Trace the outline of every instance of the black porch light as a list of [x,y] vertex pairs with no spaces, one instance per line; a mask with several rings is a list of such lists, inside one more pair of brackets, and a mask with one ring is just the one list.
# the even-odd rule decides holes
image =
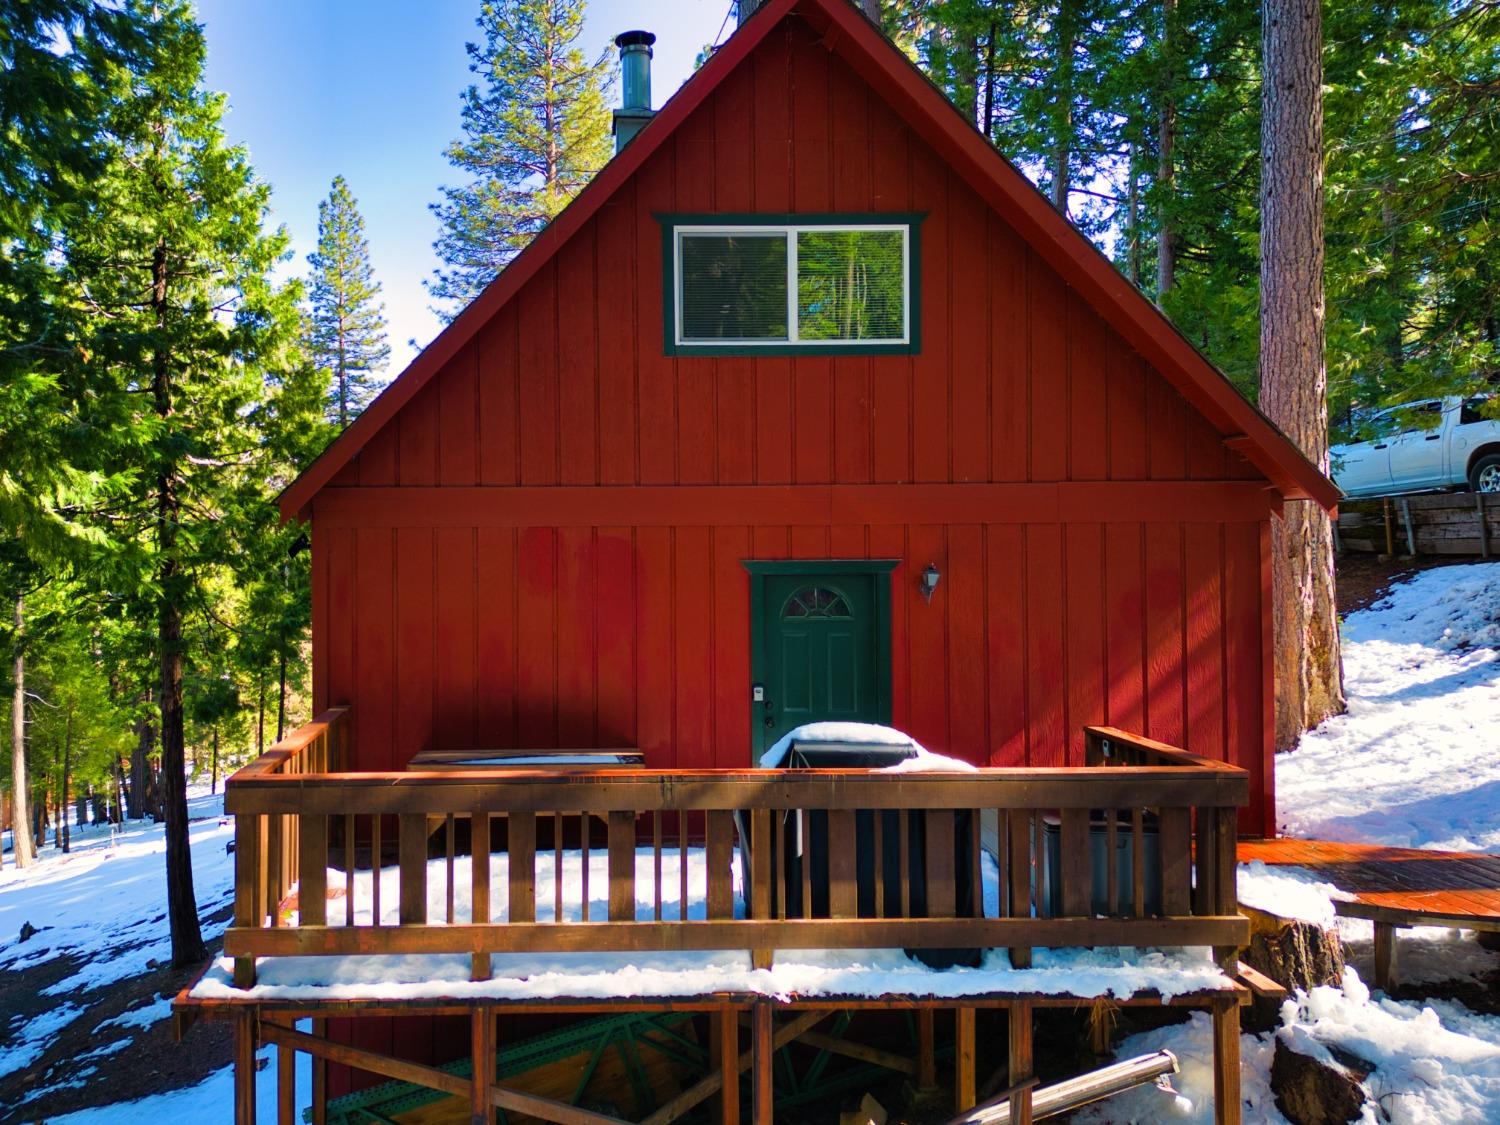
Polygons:
[[940,572],[935,564],[929,563],[920,576],[920,590],[925,600],[930,603],[932,597],[940,581]]

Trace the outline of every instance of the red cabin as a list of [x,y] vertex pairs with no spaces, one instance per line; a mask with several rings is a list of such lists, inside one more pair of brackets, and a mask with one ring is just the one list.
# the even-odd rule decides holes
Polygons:
[[[1084,725],[1111,724],[1245,767],[1253,776],[1247,830],[1273,833],[1269,524],[1284,499],[1333,504],[1337,490],[890,45],[840,33],[814,3],[748,25],[669,101],[578,198],[284,494],[283,515],[312,523],[315,708],[352,704],[354,769],[398,769],[421,750],[639,746],[651,767],[741,767],[795,722],[831,717],[889,722],[935,750],[985,765],[1082,765]],[[797,599],[837,598],[836,617],[805,608]]]
[[[1286,500],[1333,505],[1339,492],[845,0],[771,0],[655,115],[638,100],[615,114],[621,150],[591,184],[282,496],[282,514],[312,524],[314,707],[323,714],[228,782],[226,807],[237,816],[236,913],[220,965],[180,1000],[184,1010],[236,1021],[236,1120],[253,1122],[255,1042],[315,1054],[315,1107],[352,1087],[352,1066],[470,1100],[476,1121],[502,1106],[559,1121],[612,1120],[507,1091],[485,1063],[463,1080],[428,1067],[465,1051],[489,1059],[498,1015],[554,1010],[503,991],[545,951],[745,950],[743,971],[770,967],[773,949],[1003,947],[1021,971],[1035,946],[1209,946],[1228,975],[1249,932],[1234,895],[1236,829],[1274,833],[1269,523]],[[773,787],[747,766],[790,728],[824,719],[901,727],[932,751],[995,769],[898,778],[861,771],[799,771]],[[975,1006],[1008,1007],[1012,1082],[1029,1077],[1032,1006],[1086,1004],[1088,996],[1037,997],[1004,969],[973,975],[974,998],[871,995],[850,1003],[921,1010],[918,1073],[931,1076],[933,1010],[955,1005],[956,1106],[975,1104]],[[738,977],[692,1004],[712,1014],[722,1122],[738,1121],[738,1018],[753,1023],[755,1121],[771,1121],[773,1016],[829,1002],[779,995]],[[394,998],[377,988],[353,1000],[323,979],[256,993],[257,978],[281,962],[379,953],[464,954],[461,982],[429,974]],[[858,815],[936,840],[920,863],[899,859],[900,890],[866,912],[853,895]],[[1238,1121],[1238,1017],[1249,988],[1225,974],[1177,1001],[1213,1010],[1217,1121]],[[827,816],[828,909],[793,911],[773,824]],[[644,769],[484,774],[464,751],[638,749]],[[580,1001],[568,1011],[674,1011],[677,994]],[[664,912],[663,833],[677,833],[680,912]],[[605,917],[589,915],[590,846],[607,849]],[[576,918],[563,910],[564,845],[583,879]],[[908,876],[924,863],[932,910],[907,910]],[[689,857],[702,870],[703,917],[687,917]],[[628,67],[646,63],[651,36],[621,36]],[[982,885],[994,903],[959,899],[959,873]],[[790,1041],[822,1017],[813,1009],[774,1033]],[[734,886],[732,836],[751,874]],[[1029,1085],[1011,1103],[1029,1121]],[[1124,1002],[1163,1004],[1149,988]],[[286,1025],[310,1014],[313,1037]]]

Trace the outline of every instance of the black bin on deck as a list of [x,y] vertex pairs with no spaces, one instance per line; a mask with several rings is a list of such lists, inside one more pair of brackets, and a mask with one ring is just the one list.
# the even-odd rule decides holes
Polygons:
[[[902,913],[899,810],[861,810],[855,811],[857,917],[927,917],[925,817],[913,815],[908,817],[907,854],[911,909]],[[777,814],[782,818],[775,836],[776,861],[782,868],[787,899],[785,917],[803,918],[803,863],[809,863],[810,918],[830,918],[828,814],[822,810],[812,810],[807,818],[807,841],[801,841],[801,818],[793,814]],[[881,769],[917,756],[914,747],[876,743],[794,742],[779,769]],[[955,815],[953,867],[957,916],[973,916],[976,889],[965,850],[971,834],[972,811],[961,810]],[[979,949],[908,949],[906,954],[935,969],[978,965],[983,953]],[[878,916],[876,909],[875,816],[880,815],[884,910]],[[742,888],[750,887],[748,822],[743,812],[735,814],[741,842]],[[777,915],[777,880],[772,880],[771,911]]]

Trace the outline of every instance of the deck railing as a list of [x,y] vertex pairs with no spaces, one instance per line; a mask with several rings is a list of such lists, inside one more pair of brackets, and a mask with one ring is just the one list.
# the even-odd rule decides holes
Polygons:
[[[865,770],[508,772],[469,770],[372,773],[338,772],[347,759],[347,714],[336,709],[295,733],[227,781],[225,808],[236,816],[236,909],[225,943],[239,987],[254,984],[256,957],[393,953],[469,953],[474,980],[488,978],[496,952],[746,950],[764,967],[776,948],[1008,948],[1013,965],[1029,965],[1032,947],[1207,945],[1226,962],[1248,939],[1248,922],[1237,913],[1234,883],[1236,810],[1249,800],[1245,771],[1121,732],[1090,727],[1084,768],[987,769],[974,773],[884,773]],[[747,858],[742,907],[736,911],[735,841]],[[788,863],[807,840],[807,862]]]

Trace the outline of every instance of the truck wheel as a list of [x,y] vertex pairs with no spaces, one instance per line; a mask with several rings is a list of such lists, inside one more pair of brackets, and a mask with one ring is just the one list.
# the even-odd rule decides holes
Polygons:
[[1475,462],[1470,471],[1469,481],[1472,492],[1500,493],[1500,453],[1491,453],[1480,458]]

